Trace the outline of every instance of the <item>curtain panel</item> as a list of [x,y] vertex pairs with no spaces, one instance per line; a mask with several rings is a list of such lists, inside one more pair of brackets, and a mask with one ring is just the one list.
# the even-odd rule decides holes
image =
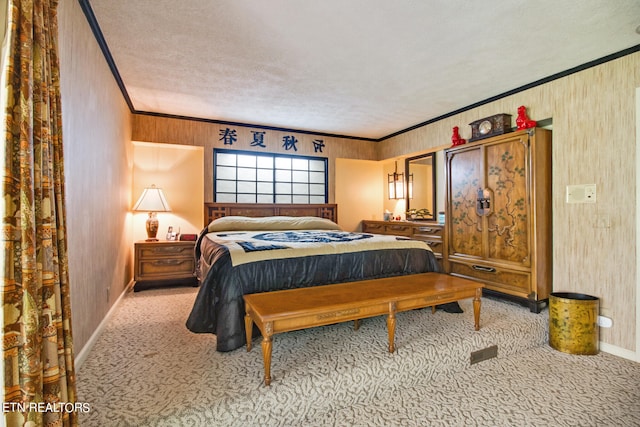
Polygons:
[[3,133],[6,141],[3,153],[3,213],[2,246],[4,266],[0,301],[3,312],[2,322],[4,389],[3,417],[6,426],[78,425],[72,339],[66,234],[62,131],[58,49],[57,0],[8,0],[8,24],[2,74]]

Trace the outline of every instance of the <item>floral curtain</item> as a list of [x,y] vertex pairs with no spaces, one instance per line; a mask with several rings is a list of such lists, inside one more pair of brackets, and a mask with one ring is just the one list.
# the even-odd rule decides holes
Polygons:
[[6,141],[2,155],[3,167],[2,191],[4,200],[2,237],[3,280],[1,289],[4,387],[3,392],[3,421],[6,426],[55,426],[78,425],[72,340],[66,233],[61,108],[59,75],[57,11],[58,0],[8,0],[8,26],[5,38],[6,47],[2,72],[2,100],[3,122],[0,127]]

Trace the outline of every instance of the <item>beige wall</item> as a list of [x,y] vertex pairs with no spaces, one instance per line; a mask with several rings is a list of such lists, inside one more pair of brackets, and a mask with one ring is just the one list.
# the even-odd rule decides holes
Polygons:
[[[601,314],[613,317],[613,328],[607,329],[601,328],[601,341],[616,347],[622,353],[636,351],[636,330],[639,321],[636,307],[638,296],[636,253],[636,199],[634,186],[636,182],[635,97],[636,88],[640,86],[640,52],[607,63],[528,90],[383,141],[380,145],[379,159],[390,158],[422,150],[428,150],[450,141],[452,126],[459,126],[463,138],[470,138],[470,129],[467,124],[477,119],[499,113],[511,113],[515,118],[518,105],[527,105],[530,118],[538,120],[553,118],[553,190],[551,195],[553,204],[553,262],[554,290],[587,293],[601,298]],[[565,204],[565,189],[568,184],[597,184],[597,204]],[[611,228],[596,228],[596,217],[604,215],[610,219]]]
[[382,220],[383,204],[383,170],[382,163],[377,161],[346,159],[336,159],[336,184],[335,200],[338,205],[338,222],[343,229],[349,231],[361,231],[361,221],[365,219]]
[[130,215],[132,168],[132,148],[130,143],[131,114],[97,44],[78,2],[74,1],[61,1],[58,9],[65,169],[69,267],[74,345],[76,358],[132,278],[131,220]]
[[[171,208],[171,212],[157,214],[159,222],[158,239],[165,240],[168,226],[173,226],[174,231],[184,233],[198,233],[203,227],[203,194],[204,190],[203,147],[133,142],[133,197],[130,204],[133,206],[141,194],[144,188],[153,184],[162,189]],[[147,238],[145,225],[148,213],[133,213],[133,241],[143,240]]]

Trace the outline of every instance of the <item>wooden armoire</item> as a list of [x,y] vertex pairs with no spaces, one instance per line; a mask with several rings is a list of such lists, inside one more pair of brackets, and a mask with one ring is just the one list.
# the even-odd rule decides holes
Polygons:
[[533,312],[539,313],[547,304],[552,287],[551,142],[551,131],[539,128],[516,131],[445,149],[446,168],[446,216],[445,227],[447,247],[445,265],[450,274],[480,281],[485,284],[485,293],[503,296],[527,304]]

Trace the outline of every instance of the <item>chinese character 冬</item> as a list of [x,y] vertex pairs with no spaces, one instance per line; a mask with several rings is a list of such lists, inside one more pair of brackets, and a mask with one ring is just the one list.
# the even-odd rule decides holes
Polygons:
[[314,152],[320,152],[322,153],[323,148],[325,145],[323,141],[324,140],[322,140],[317,139],[312,141],[314,146]]

